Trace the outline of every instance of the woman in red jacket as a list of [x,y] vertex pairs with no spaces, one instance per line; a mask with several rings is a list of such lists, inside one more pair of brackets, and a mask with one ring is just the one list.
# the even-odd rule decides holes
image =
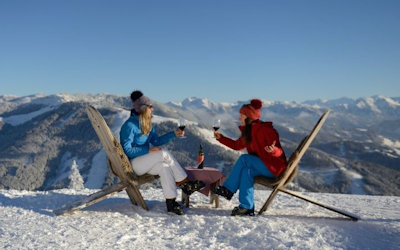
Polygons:
[[239,117],[241,135],[239,139],[233,140],[224,136],[218,132],[213,132],[219,142],[235,150],[241,150],[245,148],[249,154],[244,154],[240,156],[233,167],[229,176],[222,186],[215,187],[212,191],[218,195],[220,195],[230,200],[235,192],[239,189],[239,199],[240,205],[232,210],[232,216],[241,215],[254,215],[254,176],[265,176],[269,178],[275,178],[286,169],[287,165],[286,157],[279,140],[279,134],[273,127],[271,122],[264,122],[260,121],[260,110],[262,106],[262,102],[257,99],[253,99],[250,103],[242,106]]

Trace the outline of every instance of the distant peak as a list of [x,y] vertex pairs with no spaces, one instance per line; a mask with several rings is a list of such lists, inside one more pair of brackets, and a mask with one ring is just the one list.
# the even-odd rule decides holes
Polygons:
[[202,102],[204,103],[209,102],[211,101],[206,98],[190,97],[186,98],[183,102]]

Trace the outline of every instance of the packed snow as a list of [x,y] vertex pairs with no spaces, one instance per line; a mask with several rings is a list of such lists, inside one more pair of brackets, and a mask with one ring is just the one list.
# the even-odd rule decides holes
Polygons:
[[[400,197],[367,196],[357,195],[305,193],[302,194],[317,200],[360,216],[361,220],[355,222],[333,212],[284,194],[278,194],[267,212],[260,216],[250,217],[230,217],[230,210],[238,204],[237,195],[230,201],[221,198],[218,210],[209,203],[209,198],[197,192],[191,196],[191,207],[185,210],[186,214],[182,216],[167,213],[161,189],[150,188],[141,191],[150,210],[145,212],[141,207],[132,205],[126,193],[121,192],[84,209],[68,215],[56,216],[51,212],[55,209],[97,191],[89,189],[78,190],[66,189],[41,192],[6,190],[0,190],[0,249],[7,249],[179,249],[352,249],[377,249],[394,250],[400,247]],[[270,192],[266,190],[255,190],[256,210],[260,208]]]

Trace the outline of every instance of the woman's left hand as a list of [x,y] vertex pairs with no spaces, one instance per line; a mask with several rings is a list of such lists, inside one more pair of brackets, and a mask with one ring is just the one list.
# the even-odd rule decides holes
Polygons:
[[274,141],[270,146],[266,146],[265,148],[266,152],[271,153],[274,151],[275,147],[275,145],[276,141]]

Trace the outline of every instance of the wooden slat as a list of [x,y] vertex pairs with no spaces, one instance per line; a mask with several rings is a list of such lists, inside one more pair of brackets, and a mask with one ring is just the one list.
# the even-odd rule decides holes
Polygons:
[[336,208],[333,207],[307,197],[292,191],[284,188],[282,188],[278,190],[280,191],[295,197],[311,203],[329,210],[340,214],[350,218],[355,221],[359,220],[360,218],[356,215],[346,211]]
[[108,188],[99,191],[95,193],[78,200],[71,203],[65,205],[58,209],[53,210],[53,214],[59,215],[68,214],[73,212],[79,210],[96,203],[112,195],[113,194],[121,191],[127,187],[127,184],[125,183],[120,182]]
[[98,110],[93,107],[88,107],[87,110],[88,115],[91,122],[105,150],[108,157],[112,163],[112,168],[117,175],[122,181],[126,181],[126,177],[124,172],[121,166],[121,161],[118,156],[115,155],[114,144],[114,140],[115,138],[104,119],[98,111]]
[[149,209],[144,200],[137,186],[135,185],[128,185],[126,189],[126,191],[132,203],[132,204],[136,205],[138,204],[144,209],[147,211],[149,211]]

